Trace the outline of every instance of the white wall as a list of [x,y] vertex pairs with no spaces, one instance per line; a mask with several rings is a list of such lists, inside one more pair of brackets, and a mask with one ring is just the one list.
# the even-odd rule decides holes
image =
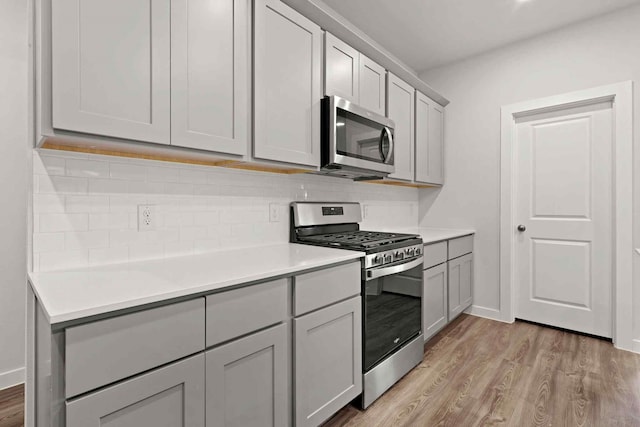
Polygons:
[[[587,88],[630,80],[634,80],[634,128],[640,128],[640,6],[633,7],[447,66],[423,72],[421,77],[452,101],[447,108],[446,136],[447,140],[446,183],[442,190],[421,190],[420,200],[421,225],[462,226],[474,226],[478,232],[476,240],[476,267],[475,306],[499,310],[499,263],[500,109],[503,105]],[[640,132],[636,131],[634,140],[635,154],[635,218],[640,218]],[[634,336],[640,338],[640,255],[635,254],[636,267],[634,303],[638,314],[634,321]],[[635,246],[640,248],[640,222],[635,221]]]
[[27,169],[28,165],[27,132],[27,2],[23,0],[2,0],[0,4],[0,184],[0,197],[1,203],[0,218],[0,389],[22,382],[24,378],[24,347],[25,343],[24,328],[25,306],[27,219]]
[[[167,257],[235,247],[289,242],[289,203],[294,200],[333,201],[358,201],[368,206],[367,216],[360,226],[374,229],[385,226],[414,227],[418,221],[418,189],[353,182],[345,179],[313,175],[285,175],[182,164],[45,150],[34,152],[34,204],[33,271],[47,271],[101,264]],[[137,231],[137,207],[142,204],[155,205],[157,229],[153,231]],[[270,207],[275,207],[280,214],[280,222],[270,222]]]

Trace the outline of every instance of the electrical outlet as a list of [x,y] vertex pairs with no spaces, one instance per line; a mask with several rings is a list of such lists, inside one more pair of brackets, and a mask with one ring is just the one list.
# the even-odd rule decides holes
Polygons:
[[270,210],[269,208],[270,213],[269,214],[269,218],[270,222],[280,222],[280,206],[277,204],[273,203],[269,205]]
[[138,231],[148,231],[155,230],[156,224],[155,206],[151,205],[138,205]]

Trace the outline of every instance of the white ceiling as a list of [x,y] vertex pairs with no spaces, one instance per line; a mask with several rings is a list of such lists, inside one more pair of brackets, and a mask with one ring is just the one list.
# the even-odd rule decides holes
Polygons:
[[634,4],[639,4],[640,0],[429,0],[323,0],[328,5],[354,24],[382,46],[415,70],[421,71],[448,63],[583,20]]

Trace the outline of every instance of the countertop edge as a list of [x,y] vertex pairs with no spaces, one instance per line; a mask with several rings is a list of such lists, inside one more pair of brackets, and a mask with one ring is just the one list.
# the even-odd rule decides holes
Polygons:
[[476,234],[475,230],[463,230],[457,231],[456,231],[446,235],[437,237],[432,239],[423,239],[423,244],[430,244],[461,237],[472,235]]
[[34,275],[39,273],[28,272],[28,281],[36,297],[39,301],[48,323],[53,326],[90,317],[103,315],[122,310],[139,308],[143,306],[209,292],[220,291],[247,283],[257,285],[271,278],[294,275],[306,271],[357,260],[365,256],[365,252],[345,251],[334,259],[320,261],[312,263],[263,272],[249,276],[237,277],[226,281],[195,285],[186,289],[180,289],[174,292],[166,292],[97,307],[93,307],[59,314],[51,313],[47,306],[47,299],[38,288],[38,280]]

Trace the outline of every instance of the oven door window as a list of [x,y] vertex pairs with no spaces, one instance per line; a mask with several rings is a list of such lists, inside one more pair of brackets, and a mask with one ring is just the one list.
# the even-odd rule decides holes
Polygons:
[[392,160],[391,146],[388,135],[389,130],[381,124],[337,107],[336,116],[336,149],[337,153],[345,156],[381,163],[387,163],[392,164]]
[[365,336],[364,353],[364,367],[365,373],[404,344],[420,334],[422,321],[422,280],[423,276],[422,263],[409,271],[365,281],[365,313],[364,332]]

